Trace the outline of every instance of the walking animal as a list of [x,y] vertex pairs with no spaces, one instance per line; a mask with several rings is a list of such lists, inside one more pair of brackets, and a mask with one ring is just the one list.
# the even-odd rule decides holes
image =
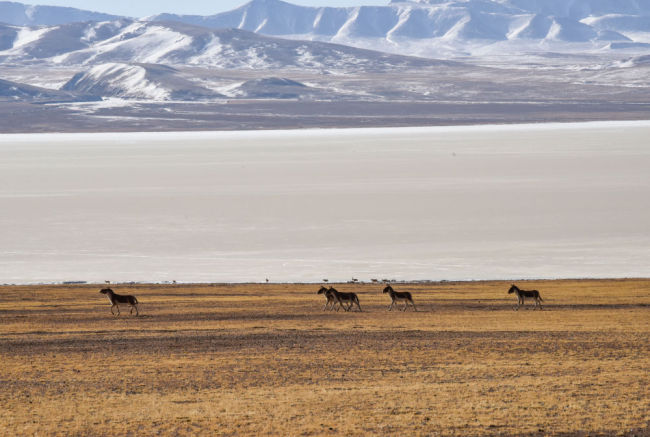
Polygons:
[[541,302],[544,302],[538,290],[520,290],[517,286],[513,284],[510,288],[508,292],[509,294],[516,293],[518,300],[518,304],[515,310],[518,310],[521,306],[525,304],[525,298],[532,298],[535,300],[535,304],[534,308],[539,307],[540,310],[542,310]]
[[317,293],[318,294],[324,294],[327,300],[325,306],[323,307],[323,311],[327,309],[332,310],[335,308],[338,302],[334,294],[330,290],[323,286],[321,286]]
[[392,311],[394,305],[399,301],[404,301],[404,306],[402,311],[406,311],[410,302],[412,306],[414,311],[417,311],[410,292],[397,292],[393,289],[391,285],[388,285],[384,288],[383,293],[389,293],[392,300],[392,302],[387,311]]
[[[112,305],[111,308],[111,314],[119,316],[120,314],[119,304],[131,305],[130,315],[134,308],[136,311],[136,316],[140,315],[137,308],[138,302],[135,296],[129,295],[120,295],[115,293],[112,289],[108,288],[101,289],[100,293],[107,295]],[[113,308],[117,306],[117,314],[114,313]]]
[[[359,311],[362,311],[359,301],[358,297],[356,293],[350,292],[340,292],[332,287],[330,287],[328,291],[332,293],[336,299],[340,307],[346,311],[350,311],[353,306],[356,305]],[[343,302],[347,303],[347,306],[343,306]],[[337,307],[336,311],[340,310]]]

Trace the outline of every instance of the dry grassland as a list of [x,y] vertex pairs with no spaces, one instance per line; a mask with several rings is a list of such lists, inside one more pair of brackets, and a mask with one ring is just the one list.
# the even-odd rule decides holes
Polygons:
[[650,418],[650,280],[521,281],[521,288],[539,288],[545,301],[545,311],[513,310],[514,296],[506,294],[509,284],[500,282],[396,284],[396,291],[411,291],[420,312],[386,312],[390,298],[380,293],[381,285],[336,285],[339,290],[358,292],[363,313],[323,312],[324,297],[316,295],[318,285],[142,285],[113,287],[117,293],[135,294],[141,302],[141,316],[112,317],[106,297],[98,293],[100,286],[0,286],[0,434],[12,435],[458,435],[647,435]]

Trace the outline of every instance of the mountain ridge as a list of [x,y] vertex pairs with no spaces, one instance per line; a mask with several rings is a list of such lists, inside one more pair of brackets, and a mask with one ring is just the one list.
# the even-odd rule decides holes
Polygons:
[[27,5],[22,3],[5,1],[0,1],[0,22],[13,25],[22,26],[54,25],[65,24],[73,22],[94,21],[108,21],[126,17],[116,15],[68,7],[35,5]]
[[[284,35],[313,33],[319,35],[334,35],[354,27],[358,27],[358,33],[353,33],[349,36],[383,36],[409,24],[412,17],[422,25],[428,26],[428,31],[418,33],[423,37],[444,35],[455,23],[443,23],[444,19],[459,17],[476,17],[482,14],[545,16],[552,18],[559,18],[568,23],[588,18],[595,24],[599,20],[593,15],[623,14],[650,17],[650,3],[644,8],[635,0],[599,0],[544,1],[534,0],[447,0],[391,1],[387,6],[319,7],[300,6],[281,0],[253,0],[230,11],[207,16],[195,15],[161,14],[147,17],[150,21],[162,20],[188,22],[209,27],[233,27],[265,34]],[[615,30],[602,26],[594,30]],[[590,24],[580,23],[591,28]],[[596,7],[593,2],[603,6]]]
[[613,50],[622,41],[639,44],[637,48],[643,49],[645,44],[650,42],[650,1],[645,4],[632,0],[441,0],[393,1],[384,6],[332,7],[316,7],[300,6],[281,0],[253,0],[233,10],[208,16],[163,14],[147,17],[149,21],[180,21],[211,28],[232,27],[272,36],[333,42],[369,49],[429,57],[449,57],[483,53],[497,42],[496,51],[510,52],[519,50],[523,52],[556,51]]
[[[392,0],[381,6],[319,7],[300,6],[281,0],[253,0],[232,10],[211,15],[187,15],[166,13],[140,18],[150,22],[178,22],[213,29],[233,28],[275,37],[337,43],[366,49],[433,58],[447,58],[504,54],[556,52],[576,53],[624,50],[636,54],[646,54],[650,45],[650,2],[636,0]],[[45,6],[29,6],[13,2],[0,2],[0,16],[11,25],[56,25],[90,21],[118,22],[130,18],[77,9]],[[11,37],[0,33],[0,51]]]

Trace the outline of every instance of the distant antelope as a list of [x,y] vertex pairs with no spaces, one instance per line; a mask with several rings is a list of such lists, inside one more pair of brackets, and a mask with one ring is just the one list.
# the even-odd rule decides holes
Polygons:
[[109,300],[112,304],[111,309],[111,314],[116,315],[113,311],[113,307],[117,307],[117,316],[121,315],[120,314],[119,304],[127,304],[131,306],[130,315],[135,308],[137,317],[139,314],[137,306],[138,302],[135,296],[129,295],[120,295],[115,293],[111,288],[105,288],[101,290],[100,289],[100,293],[108,295]]
[[[359,311],[362,311],[360,305],[358,297],[356,293],[350,292],[340,292],[332,287],[330,287],[329,290],[333,294],[340,306],[342,308],[346,311],[350,311],[353,306],[356,305]],[[347,302],[347,307],[343,306],[343,302]]]
[[330,290],[323,286],[321,286],[317,293],[318,294],[324,294],[327,300],[325,306],[323,307],[323,311],[327,309],[332,310],[336,307],[337,301],[335,295]]
[[393,289],[391,285],[389,285],[384,288],[383,293],[389,293],[392,300],[392,302],[387,311],[392,311],[394,305],[399,301],[404,301],[404,307],[401,311],[405,311],[407,310],[409,302],[412,306],[414,311],[417,311],[410,292],[397,292]]
[[510,288],[508,292],[509,294],[516,293],[518,300],[518,304],[515,310],[518,310],[521,306],[525,304],[525,298],[532,298],[535,300],[535,304],[534,308],[539,307],[542,311],[542,307],[541,303],[543,300],[538,290],[520,290],[517,286],[513,284]]

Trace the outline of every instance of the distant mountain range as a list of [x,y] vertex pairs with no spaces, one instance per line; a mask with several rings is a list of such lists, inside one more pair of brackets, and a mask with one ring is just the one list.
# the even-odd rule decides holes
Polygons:
[[[148,21],[177,22],[214,29],[232,28],[268,35],[295,39],[324,41],[408,55],[417,55],[438,58],[504,52],[574,51],[611,49],[650,50],[650,1],[644,0],[435,0],[391,1],[385,6],[339,7],[304,7],[278,0],[254,0],[234,10],[209,16],[163,14],[142,18]],[[84,21],[115,21],[122,17],[68,8],[23,5],[18,3],[0,2],[0,21],[15,25],[53,25]]]
[[576,44],[585,49],[650,48],[650,2],[643,0],[440,0],[394,1],[385,6],[367,6],[343,8],[298,6],[278,0],[254,0],[234,10],[210,16],[199,16],[162,14],[146,18],[150,20],[172,20],[213,28],[232,27],[269,35],[334,42],[362,47],[407,54],[437,57],[459,56],[483,53],[496,44],[496,51],[524,51],[577,50]]
[[6,42],[0,46],[0,62],[8,63],[43,62],[55,65],[96,65],[106,63],[137,63],[216,67],[228,69],[247,68],[294,68],[306,71],[383,71],[398,68],[451,64],[449,62],[388,54],[329,43],[281,39],[236,29],[213,29],[177,22],[134,21],[125,19],[106,22],[86,22],[34,28],[0,25],[0,38]]
[[[568,80],[551,77],[549,83],[566,83],[564,94],[583,95],[582,86],[594,84],[621,87],[626,95],[630,89],[646,87],[650,52],[650,0],[432,0],[392,1],[384,6],[343,7],[303,7],[277,0],[254,0],[234,10],[210,16],[160,15],[137,19],[68,8],[23,5],[19,3],[0,2],[0,86],[0,100],[31,103],[81,101],[111,98],[156,101],[206,101],[236,99],[292,99],[308,101],[358,100],[405,101],[417,100],[476,101],[487,98],[520,100],[545,98],[546,91],[532,91],[527,73],[510,73],[507,86],[502,71],[484,69],[481,59],[505,57],[526,70],[532,52],[538,56],[531,66],[557,61]],[[586,59],[588,73],[573,75],[576,59]],[[610,89],[597,89],[598,93],[610,94]],[[498,67],[510,69],[509,60]],[[618,72],[623,69],[635,69],[624,75]],[[553,84],[538,89],[553,89]]]
[[234,10],[211,16],[201,16],[162,14],[147,18],[151,20],[180,21],[213,28],[232,27],[270,35],[301,35],[332,38],[391,38],[398,37],[422,39],[431,38],[458,38],[491,40],[495,41],[517,39],[548,39],[572,42],[582,42],[598,40],[631,40],[624,32],[650,32],[650,2],[638,0],[442,0],[392,1],[386,6],[368,6],[341,8],[325,7],[302,7],[278,0],[254,0]]
[[[0,65],[13,67],[9,70],[42,71],[39,81],[52,70],[73,69],[77,71],[54,95],[35,89],[25,93],[16,88],[15,99],[34,101],[38,95],[58,101],[71,99],[71,95],[79,95],[83,99],[109,97],[158,101],[175,100],[196,101],[226,98],[289,98],[330,99],[337,96],[336,92],[323,90],[277,75],[276,71],[341,75],[345,73],[376,74],[428,68],[465,68],[454,62],[396,55],[323,42],[291,40],[265,36],[238,29],[213,29],[177,22],[134,21],[127,18],[104,22],[78,22],[53,26],[25,27],[0,24]],[[261,77],[251,77],[245,80],[216,83],[212,79],[202,80],[192,73],[201,70],[269,72]],[[11,93],[11,87],[7,86],[7,98]]]

